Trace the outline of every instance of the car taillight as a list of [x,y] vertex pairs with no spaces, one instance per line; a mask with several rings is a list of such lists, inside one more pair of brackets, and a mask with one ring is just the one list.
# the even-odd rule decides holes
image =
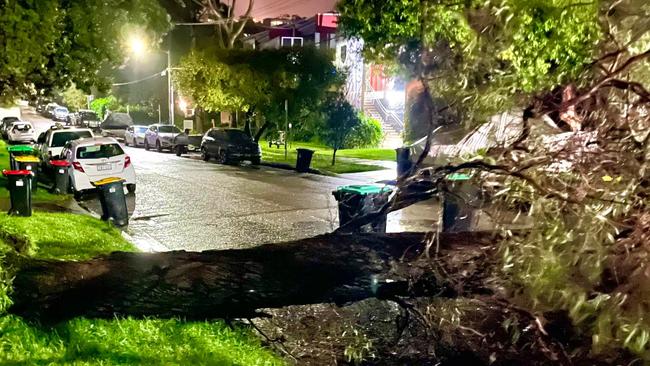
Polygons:
[[125,158],[124,165],[124,169],[125,169],[131,165],[131,161],[129,156],[126,156]]
[[73,162],[72,165],[74,169],[81,172],[85,172],[83,168],[79,162]]

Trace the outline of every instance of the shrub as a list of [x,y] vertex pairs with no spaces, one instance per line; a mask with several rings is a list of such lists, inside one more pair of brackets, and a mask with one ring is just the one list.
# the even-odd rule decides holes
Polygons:
[[378,120],[360,113],[359,114],[360,123],[356,126],[348,137],[345,144],[345,148],[373,148],[379,146],[383,138],[383,133],[381,124]]

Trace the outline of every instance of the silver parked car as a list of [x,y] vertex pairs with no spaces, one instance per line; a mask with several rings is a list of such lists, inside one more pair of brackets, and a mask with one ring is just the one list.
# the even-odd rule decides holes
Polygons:
[[144,145],[145,149],[149,150],[150,148],[155,146],[156,150],[160,152],[164,149],[173,149],[173,144],[174,138],[181,132],[176,126],[171,125],[155,124],[148,127],[150,128],[145,133]]
[[148,126],[135,125],[127,128],[124,137],[124,144],[127,146],[132,146],[136,147],[144,145],[145,135],[146,131],[148,130]]

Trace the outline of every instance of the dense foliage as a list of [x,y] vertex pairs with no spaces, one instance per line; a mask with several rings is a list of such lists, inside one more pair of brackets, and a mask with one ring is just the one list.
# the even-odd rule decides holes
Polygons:
[[226,50],[220,49],[196,50],[182,60],[180,65],[181,69],[175,73],[175,80],[182,94],[191,97],[195,103],[208,111],[231,111],[256,112],[265,121],[283,129],[285,116],[285,101],[287,101],[289,122],[299,131],[303,121],[309,119],[311,114],[318,113],[326,94],[342,82],[342,76],[337,73],[329,54],[312,48],[301,49],[255,50]]
[[[518,114],[520,123],[511,126],[515,140],[483,153],[461,166],[474,167],[474,183],[481,186],[490,203],[486,206],[506,237],[500,248],[500,263],[489,282],[498,283],[500,296],[520,309],[539,315],[540,323],[534,327],[545,327],[545,316],[567,314],[570,321],[563,324],[563,339],[571,357],[579,357],[584,340],[606,360],[615,359],[626,349],[646,360],[650,359],[650,327],[647,297],[650,279],[647,259],[650,223],[648,215],[650,143],[650,81],[647,75],[650,65],[650,3],[636,0],[583,2],[570,0],[430,1],[411,2],[391,1],[344,0],[339,5],[344,31],[367,41],[366,54],[378,60],[392,62],[399,70],[422,83],[429,110],[422,114],[433,131],[439,117],[433,101],[441,100],[457,119],[471,126],[482,125],[488,116],[507,111]],[[440,175],[425,167],[438,192],[448,189]],[[529,230],[514,235],[510,229],[523,227]],[[457,169],[455,162],[437,172]]]
[[345,148],[351,149],[354,148],[371,148],[378,147],[381,143],[383,139],[383,133],[381,123],[377,120],[369,116],[360,113],[358,117],[360,121],[350,134],[345,142]]
[[99,71],[117,66],[123,61],[125,49],[125,38],[132,32],[150,32],[154,38],[169,28],[166,15],[156,2],[140,0],[122,0],[109,2],[97,0],[66,1],[58,0],[1,0],[0,5],[0,46],[3,56],[0,60],[0,103],[11,103],[17,98],[49,92],[56,88],[63,90],[72,83],[88,93],[91,87],[107,88],[108,81]]

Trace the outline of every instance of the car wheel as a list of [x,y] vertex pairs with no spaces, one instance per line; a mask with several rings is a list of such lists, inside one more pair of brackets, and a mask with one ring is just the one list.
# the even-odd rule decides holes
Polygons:
[[129,144],[128,140],[126,137],[124,140],[125,147],[126,145],[128,148]]
[[74,199],[78,201],[82,200],[83,196],[83,191],[77,191],[73,188],[72,187],[73,191],[73,195]]
[[126,186],[128,193],[135,193],[136,189],[136,184],[127,184]]
[[162,148],[161,144],[159,140],[157,140],[156,143],[156,149],[158,152],[162,152]]
[[201,155],[203,160],[207,162],[210,158],[210,155],[208,153],[206,148],[202,148],[201,151]]
[[223,164],[228,164],[228,160],[226,151],[224,150],[220,150],[219,153],[216,158],[218,163]]
[[150,149],[149,146],[147,139],[145,139],[144,142],[144,149],[148,151]]

